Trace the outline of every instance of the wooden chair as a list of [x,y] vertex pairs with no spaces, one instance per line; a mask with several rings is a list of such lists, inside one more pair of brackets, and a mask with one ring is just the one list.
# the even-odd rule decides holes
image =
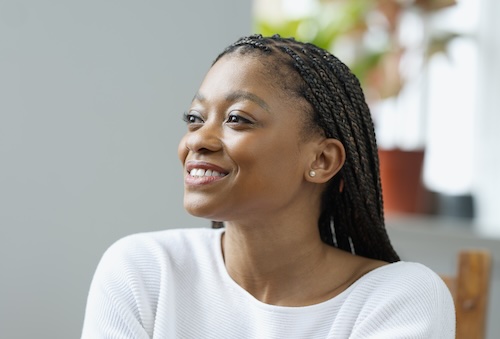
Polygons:
[[456,276],[441,276],[450,290],[455,302],[457,326],[456,327],[456,339],[481,339],[485,338],[487,312],[491,266],[491,257],[488,251],[474,250],[467,250],[459,252],[458,261],[458,268]]

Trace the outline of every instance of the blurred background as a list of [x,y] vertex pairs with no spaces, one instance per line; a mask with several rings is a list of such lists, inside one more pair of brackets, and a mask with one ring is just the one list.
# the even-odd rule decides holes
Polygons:
[[498,6],[491,1],[457,0],[255,0],[254,30],[265,35],[278,33],[314,43],[332,52],[350,66],[361,82],[374,119],[380,151],[386,208],[387,213],[407,213],[434,214],[478,219],[482,231],[500,235],[498,204],[490,205],[483,200],[485,185],[490,187],[494,178],[484,176],[486,167],[499,168],[499,153],[493,148],[495,131],[490,125],[498,120],[498,103],[494,97],[499,84],[492,74],[499,69],[497,58],[500,38],[493,36],[495,17],[492,13],[499,14]]
[[209,222],[186,215],[182,207],[182,170],[176,154],[177,144],[185,129],[181,117],[213,59],[223,48],[241,36],[256,32],[282,35],[313,42],[333,52],[351,67],[362,83],[374,117],[380,149],[382,177],[389,231],[402,259],[421,262],[442,273],[454,272],[456,251],[467,246],[491,249],[495,259],[487,338],[500,338],[500,325],[491,320],[500,313],[500,200],[497,195],[500,190],[500,133],[496,132],[500,123],[500,39],[498,35],[500,4],[495,0],[430,1],[418,0],[329,0],[225,0],[177,2],[124,0],[120,1],[0,0],[0,338],[79,338],[88,290],[96,265],[105,249],[120,237],[133,233],[181,227],[209,227]]

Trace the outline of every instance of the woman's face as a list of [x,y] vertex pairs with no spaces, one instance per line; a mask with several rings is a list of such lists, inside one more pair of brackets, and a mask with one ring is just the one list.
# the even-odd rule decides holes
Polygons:
[[178,155],[184,166],[184,183],[185,187],[184,204],[187,211],[193,215],[220,221],[242,220],[279,213],[286,213],[287,208],[297,208],[297,204],[303,199],[303,188],[307,184],[306,176],[314,159],[312,148],[315,138],[304,138],[301,124],[304,120],[304,99],[287,97],[270,74],[272,70],[267,69],[258,59],[249,56],[229,55],[222,58],[209,70],[186,115],[187,132],[179,144]]

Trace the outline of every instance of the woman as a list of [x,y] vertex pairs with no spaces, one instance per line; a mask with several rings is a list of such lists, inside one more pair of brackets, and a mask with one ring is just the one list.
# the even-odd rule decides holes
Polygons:
[[193,215],[215,220],[213,229],[170,230],[127,237],[114,244],[102,258],[91,286],[83,332],[83,338],[454,338],[454,305],[447,288],[436,274],[420,264],[400,262],[385,232],[376,145],[371,117],[358,81],[338,59],[316,46],[274,36],[269,38],[256,35],[239,39],[221,54],[210,69],[185,116],[188,131],[179,144],[178,152],[185,171],[184,207]]

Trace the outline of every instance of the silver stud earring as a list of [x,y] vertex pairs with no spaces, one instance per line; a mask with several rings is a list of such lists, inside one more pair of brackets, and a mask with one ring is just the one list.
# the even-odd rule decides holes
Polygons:
[[309,172],[309,176],[311,177],[315,177],[316,173],[314,170],[310,170]]

